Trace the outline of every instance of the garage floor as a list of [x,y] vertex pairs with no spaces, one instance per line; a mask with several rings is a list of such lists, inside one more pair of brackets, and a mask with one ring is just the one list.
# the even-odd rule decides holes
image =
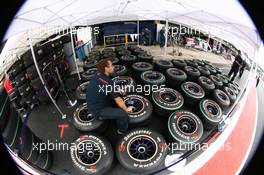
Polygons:
[[[58,98],[57,102],[63,112],[67,114],[67,119],[63,120],[55,108],[53,104],[42,105],[34,109],[32,113],[28,122],[28,125],[36,135],[45,141],[49,140],[51,142],[55,143],[62,142],[71,143],[81,135],[89,133],[82,133],[77,130],[72,124],[73,117],[73,113],[79,105],[77,105],[70,109],[65,107],[64,103],[66,99],[63,93],[60,94],[62,95]],[[53,151],[53,165],[50,171],[55,174],[81,174],[74,168],[71,160],[69,151]],[[154,114],[150,124],[146,127],[150,128],[162,133],[167,126],[167,120],[161,117]],[[114,122],[110,122],[106,132],[102,133],[111,143],[114,149],[116,141],[121,137],[116,133],[116,127]],[[116,161],[115,167],[107,174],[113,174],[117,175],[126,174],[131,175],[134,173],[131,173],[126,170]],[[243,88],[245,80],[247,79],[248,71],[245,71],[241,81],[238,77],[236,82],[240,85],[241,89]],[[65,129],[63,138],[60,138],[60,128],[57,126],[62,124],[67,124],[69,127]],[[217,63],[216,66],[222,68],[223,72],[227,73],[229,71],[230,65]],[[197,155],[188,157],[187,162],[188,162],[195,158]],[[75,83],[79,81],[70,80],[69,82],[71,82],[70,86],[74,86],[73,82]],[[168,170],[158,173],[160,174],[169,174]],[[208,132],[204,132],[203,138],[207,136]],[[70,95],[76,99],[74,92]],[[164,168],[163,166],[159,168]]]

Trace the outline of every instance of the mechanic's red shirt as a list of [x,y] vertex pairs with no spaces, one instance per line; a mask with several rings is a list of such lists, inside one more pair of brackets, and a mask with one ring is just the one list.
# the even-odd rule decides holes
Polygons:
[[13,86],[12,88],[11,81],[7,78],[5,78],[4,83],[4,87],[7,93],[8,94],[10,94],[13,90]]

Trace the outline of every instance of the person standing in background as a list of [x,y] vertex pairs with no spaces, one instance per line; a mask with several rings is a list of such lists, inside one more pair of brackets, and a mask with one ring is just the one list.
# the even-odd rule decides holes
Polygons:
[[244,70],[246,66],[246,61],[244,59],[242,62],[242,65],[239,71],[239,78],[241,78],[243,74]]
[[165,44],[165,29],[163,26],[162,29],[160,31],[160,48],[163,48]]
[[243,61],[241,57],[241,52],[239,49],[238,51],[234,61],[228,74],[228,77],[231,77],[232,75],[231,81],[235,81],[234,80],[239,70],[242,66],[242,63]]

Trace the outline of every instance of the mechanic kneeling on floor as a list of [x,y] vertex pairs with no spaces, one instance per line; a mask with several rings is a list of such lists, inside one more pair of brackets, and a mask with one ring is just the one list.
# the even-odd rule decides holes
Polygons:
[[[92,114],[96,118],[103,120],[115,119],[118,127],[118,134],[123,134],[128,128],[128,122],[129,118],[127,112],[131,112],[134,108],[131,106],[126,106],[124,100],[118,95],[120,94],[114,91],[114,83],[109,76],[114,72],[114,67],[112,63],[111,59],[102,59],[98,64],[97,73],[91,79],[86,89],[86,99],[88,112]],[[106,86],[112,86],[112,91],[110,92],[106,91]],[[117,107],[113,107],[113,101],[116,103]]]

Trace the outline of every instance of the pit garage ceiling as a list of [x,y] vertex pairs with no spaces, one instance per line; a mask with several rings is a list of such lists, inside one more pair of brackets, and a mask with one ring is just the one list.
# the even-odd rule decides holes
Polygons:
[[219,1],[215,0],[40,0],[28,0],[25,3],[16,15],[9,29],[6,34],[5,39],[7,39],[22,32],[27,32],[39,28],[55,26],[64,26],[87,25],[116,21],[141,20],[167,20],[172,23],[180,23],[205,32],[210,34],[210,36],[215,36],[223,39],[233,44],[239,49],[247,53],[247,54],[252,60],[255,56],[255,52],[258,48],[260,44],[260,39],[256,29],[244,10],[238,1],[230,0],[223,0]]

